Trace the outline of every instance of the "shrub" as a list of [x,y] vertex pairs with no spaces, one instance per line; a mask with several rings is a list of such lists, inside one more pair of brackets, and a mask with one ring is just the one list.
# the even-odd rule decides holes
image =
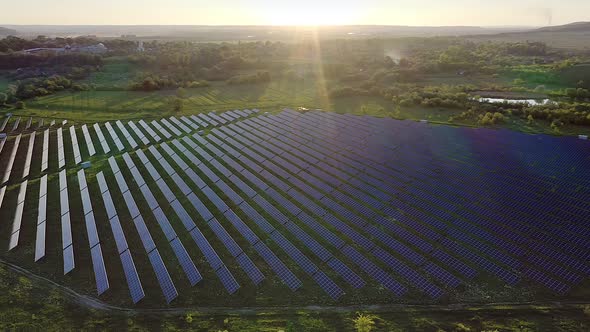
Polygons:
[[25,103],[22,101],[17,101],[15,104],[15,108],[18,109],[25,109],[26,107]]

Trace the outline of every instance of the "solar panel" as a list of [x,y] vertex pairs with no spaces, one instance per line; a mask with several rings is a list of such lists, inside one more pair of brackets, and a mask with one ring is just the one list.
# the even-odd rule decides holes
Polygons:
[[256,191],[255,191],[249,186],[241,180],[238,176],[234,175],[232,175],[229,179],[232,183],[248,197],[251,198],[257,195]]
[[168,241],[172,241],[173,239],[177,238],[177,234],[175,232],[168,219],[160,207],[155,208],[152,212],[161,229],[168,240]]
[[161,119],[160,121],[171,131],[174,135],[179,136],[182,134],[180,131],[169,122],[165,119]]
[[197,226],[195,224],[191,217],[178,200],[176,200],[171,203],[170,203],[175,212],[187,230],[190,231]]
[[335,257],[332,257],[327,263],[328,267],[329,266],[341,276],[345,280],[352,286],[357,289],[359,289],[365,286],[365,281],[347,266]]
[[302,283],[280,259],[262,242],[259,242],[254,245],[254,248],[273,270],[290,289],[294,291],[301,287]]
[[228,250],[233,257],[237,257],[239,255],[243,252],[239,245],[235,242],[231,236],[216,219],[212,219],[208,223],[210,227],[221,241]]
[[88,236],[89,244],[91,248],[98,244],[99,242],[98,231],[97,233],[96,225],[93,213],[92,214],[92,211],[86,215],[85,218],[86,227]]
[[229,294],[232,294],[236,292],[239,288],[240,287],[236,280],[226,266],[223,266],[216,271],[216,273]]
[[203,220],[207,222],[213,218],[213,216],[209,210],[202,202],[194,193],[192,193],[187,196],[190,202],[201,216]]
[[69,212],[67,212],[61,216],[62,239],[62,249],[64,249],[72,244],[72,236],[71,231],[70,216]]
[[238,231],[250,244],[254,244],[260,241],[260,238],[245,224],[243,220],[232,211],[230,210],[224,213],[224,215],[227,219]]
[[261,271],[257,268],[248,256],[244,253],[236,257],[236,260],[241,267],[251,279],[255,285],[259,285],[265,278]]
[[347,245],[342,248],[342,253],[344,254],[369,274],[373,278],[378,281],[384,286],[388,289],[393,292],[398,296],[403,296],[407,292],[407,288],[398,282],[376,265],[367,259],[355,249]]
[[286,254],[290,256],[307,274],[313,275],[318,271],[318,267],[306,256],[296,247],[279,232],[275,231],[270,236],[275,242],[278,246],[282,248]]
[[109,283],[105,267],[103,258],[100,244],[95,245],[97,246],[92,247],[91,251],[91,255],[96,284],[97,290],[98,295],[100,295],[106,291],[109,287]]
[[148,254],[151,263],[167,303],[169,303],[177,297],[178,293],[162,259],[156,248]]
[[[22,134],[20,134],[15,138],[14,142],[13,147],[8,163],[6,167],[5,174],[2,183],[7,183],[10,178],[15,159],[17,153],[21,138]],[[63,147],[62,149],[62,154],[63,152]]]
[[332,254],[313,238],[293,222],[289,222],[285,224],[286,229],[307,247],[317,256],[323,261],[325,262],[332,258]]
[[144,247],[145,251],[148,253],[156,249],[156,246],[143,219],[141,215],[139,215],[133,219],[134,224]]
[[202,191],[208,198],[217,208],[222,213],[228,210],[229,210],[229,206],[227,206],[223,200],[210,188],[209,187],[205,187]]
[[186,133],[190,133],[191,131],[190,129],[176,118],[174,117],[170,117],[170,120],[176,125],[183,131]]
[[100,127],[96,122],[93,126],[96,133],[99,139],[99,141],[103,150],[105,154],[110,152],[110,148],[104,136]]
[[46,223],[44,220],[43,222],[37,224],[35,251],[35,262],[39,261],[39,260],[45,256],[46,231]]
[[236,205],[238,205],[244,201],[237,193],[222,180],[219,180],[216,184],[218,187],[224,194],[226,196]]
[[88,128],[86,124],[85,123],[82,127],[83,134],[85,139],[89,155],[90,156],[92,156],[96,154],[96,151],[93,144],[92,139],[88,130]]
[[272,225],[253,208],[246,202],[242,202],[239,207],[242,211],[253,221],[263,230],[267,233],[272,233],[275,229]]
[[72,271],[75,267],[74,258],[73,246],[71,245],[67,247],[63,250],[64,269],[63,270],[65,275]]
[[23,179],[29,176],[31,163],[32,159],[33,148],[34,146],[36,133],[32,132],[30,136],[29,141],[26,157],[25,164],[23,168],[23,175],[22,177]]
[[337,300],[343,295],[344,295],[344,291],[332,280],[324,273],[322,271],[318,271],[313,277],[318,284],[332,299]]
[[194,228],[190,233],[195,242],[205,257],[212,269],[216,271],[224,264],[219,257],[216,252],[198,228]]
[[118,216],[114,216],[109,221],[114,238],[118,251],[119,254],[123,253],[124,251],[128,249],[128,245],[119,220]]
[[201,275],[195,266],[192,260],[188,254],[186,250],[178,237],[170,242],[174,252],[179,260],[179,262],[188,278],[191,285],[192,286],[196,285],[199,281],[203,280]]
[[164,128],[155,120],[154,120],[151,122],[158,131],[167,139],[171,138],[173,136]]
[[144,129],[148,134],[155,142],[159,142],[161,140],[160,136],[156,134],[156,132],[143,120],[141,120],[137,123],[141,124],[139,125],[144,128]]
[[130,251],[127,250],[120,254],[120,257],[127,282],[132,300],[134,304],[138,302],[145,297],[145,294],[132,258]]

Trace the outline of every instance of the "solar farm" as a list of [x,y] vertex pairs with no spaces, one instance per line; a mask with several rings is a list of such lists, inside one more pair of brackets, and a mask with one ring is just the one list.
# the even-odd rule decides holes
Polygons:
[[0,139],[0,221],[1,258],[77,292],[120,306],[194,306],[315,305],[414,303],[419,304],[580,299],[588,296],[590,265],[590,142],[577,138],[527,134],[504,130],[442,126],[419,122],[317,111],[286,110],[271,114],[253,110],[214,112],[144,121],[90,123],[6,118],[0,121],[0,131],[8,134]]

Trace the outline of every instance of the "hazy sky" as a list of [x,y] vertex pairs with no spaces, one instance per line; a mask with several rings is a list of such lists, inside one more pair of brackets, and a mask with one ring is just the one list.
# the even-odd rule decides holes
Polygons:
[[0,7],[0,25],[5,24],[100,24],[111,25],[115,24],[216,25],[242,25],[349,24],[420,25],[434,26],[439,25],[531,25],[563,24],[578,21],[590,21],[590,0],[489,0],[485,2],[476,0],[366,0],[362,1],[336,0],[297,0],[293,1],[269,0],[104,0],[97,1],[83,0],[5,0]]

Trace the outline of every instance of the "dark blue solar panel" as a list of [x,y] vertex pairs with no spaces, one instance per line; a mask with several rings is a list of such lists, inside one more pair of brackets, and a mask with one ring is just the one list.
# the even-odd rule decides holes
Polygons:
[[200,215],[203,220],[207,222],[208,221],[213,218],[212,214],[209,210],[197,196],[193,193],[188,196],[188,198],[190,202],[194,207]]
[[341,221],[332,215],[327,213],[323,218],[323,220],[342,233],[348,237],[356,244],[366,249],[367,250],[371,250],[375,245],[373,242],[353,229],[345,223]]
[[170,276],[166,267],[163,262],[159,253],[157,249],[151,251],[148,256],[149,258],[167,303],[169,303],[177,297],[178,293]]
[[365,271],[373,278],[378,281],[384,286],[388,289],[393,292],[398,296],[402,296],[407,292],[407,288],[395,280],[388,274],[376,265],[367,259],[361,254],[353,248],[347,245],[342,248],[342,253],[349,257],[353,262],[359,266]]
[[380,229],[372,225],[368,225],[370,226],[365,227],[365,230],[374,237],[379,240],[395,252],[410,261],[417,265],[422,265],[425,261],[424,257],[400,242],[388,235]]
[[202,278],[201,274],[200,274],[186,250],[182,244],[179,238],[177,238],[170,242],[170,244],[178,259],[180,264],[184,271],[192,287],[199,282]]
[[128,249],[128,245],[122,229],[118,216],[114,216],[110,221],[110,223],[114,237],[116,245],[118,249],[119,254]]
[[471,261],[476,263],[480,266],[487,271],[496,275],[503,279],[506,282],[514,286],[520,279],[517,275],[500,267],[488,260],[476,254],[471,250],[461,245],[458,245],[450,240],[444,238],[441,243],[444,247],[454,251],[460,255]]
[[98,295],[100,295],[104,292],[109,288],[109,283],[105,267],[103,258],[100,244],[98,244],[91,249],[91,253],[93,268],[94,271],[97,290]]
[[332,254],[313,238],[298,226],[291,222],[289,222],[284,225],[293,235],[307,247],[324,262],[329,260],[332,256]]
[[258,242],[258,243],[254,245],[254,248],[273,270],[290,289],[294,291],[301,287],[302,283],[278,257],[262,242]]
[[181,203],[177,200],[176,200],[169,204],[171,204],[171,206],[177,215],[180,220],[188,231],[192,230],[196,225],[192,218],[184,208]]
[[304,192],[316,200],[320,200],[325,195],[308,185],[302,181],[294,177],[292,177],[289,181],[296,187],[300,189],[303,193]]
[[347,266],[335,257],[332,257],[326,264],[331,267],[336,272],[353,287],[359,289],[365,286],[365,281]]
[[152,212],[155,218],[167,239],[170,241],[177,237],[177,236],[174,230],[166,216],[160,207],[156,208]]
[[298,202],[305,207],[310,211],[316,215],[320,217],[325,215],[327,212],[322,208],[318,205],[314,203],[309,199],[294,189],[292,189],[287,192],[287,194],[293,198]]
[[222,180],[219,180],[216,184],[218,187],[224,194],[226,196],[236,205],[238,205],[244,201],[240,195],[239,195],[230,187]]
[[131,297],[134,304],[138,302],[144,298],[145,294],[134,264],[130,251],[127,250],[120,254],[120,256]]
[[273,188],[269,188],[266,190],[266,194],[279,204],[279,205],[285,209],[290,213],[296,215],[300,213],[301,209],[297,207],[297,206],[280,194],[275,190]]
[[281,224],[285,224],[285,223],[289,222],[289,218],[287,217],[281,212],[260,195],[259,195],[255,197],[254,196],[254,201],[268,214],[275,220]]
[[403,263],[384,250],[379,248],[373,249],[373,254],[382,261],[386,264],[390,266],[395,271],[403,276],[407,281],[421,289],[427,294],[431,297],[436,299],[440,297],[444,294],[441,289],[427,280],[420,274]]
[[141,240],[146,252],[150,253],[149,252],[156,248],[155,244],[143,219],[140,215],[133,219],[134,223]]
[[247,157],[246,157],[242,155],[238,159],[244,164],[251,170],[255,172],[255,173],[259,173],[263,170],[261,166],[257,163]]
[[318,267],[306,256],[279,232],[277,230],[271,234],[271,237],[279,247],[283,249],[303,270],[309,274],[313,275],[317,270],[318,272]]
[[226,155],[221,158],[225,163],[229,165],[229,167],[233,169],[234,172],[239,172],[245,168],[240,165],[240,164],[236,162],[233,158]]
[[221,260],[213,248],[198,228],[194,228],[190,233],[195,242],[198,246],[208,262],[213,270],[219,269],[223,264]]
[[272,233],[275,229],[271,224],[252,207],[249,203],[245,202],[243,202],[239,207],[245,214],[261,228],[264,232],[268,233]]
[[240,287],[238,283],[234,277],[225,265],[221,267],[216,271],[216,273],[220,280],[229,294],[234,294]]
[[209,187],[205,187],[202,191],[217,208],[222,213],[228,210],[229,210],[229,206],[227,206],[223,200],[210,188]]
[[228,220],[238,231],[250,244],[254,244],[260,241],[259,237],[248,227],[240,217],[236,215],[233,211],[229,210],[224,213],[224,215]]
[[343,291],[337,284],[321,271],[320,271],[313,276],[313,278],[318,284],[332,299],[336,300],[340,298],[344,293]]
[[215,183],[216,182],[219,180],[219,177],[208,167],[204,164],[199,164],[198,167],[205,176]]
[[255,285],[259,285],[264,279],[264,276],[252,261],[244,252],[235,259],[238,263],[250,278]]
[[283,191],[287,191],[291,188],[288,184],[283,181],[279,179],[268,171],[264,170],[264,171],[260,172],[260,177],[266,181],[266,182],[275,187]]
[[327,241],[333,246],[339,249],[345,245],[344,241],[337,236],[326,228],[313,218],[304,212],[301,212],[297,217],[298,219],[313,230],[318,234],[325,240]]
[[561,295],[565,294],[569,291],[570,287],[565,284],[550,277],[542,273],[537,270],[530,268],[526,268],[523,273],[528,277],[540,283]]
[[210,227],[228,250],[234,258],[242,253],[243,251],[230,235],[216,219],[212,219],[208,223]]
[[270,187],[265,183],[265,182],[261,180],[255,175],[249,171],[244,169],[241,173],[245,178],[254,184],[257,188],[261,190],[265,190]]
[[461,284],[461,280],[442,268],[431,262],[429,262],[422,268],[431,275],[447,286],[452,288],[456,288]]
[[236,175],[232,175],[229,179],[232,183],[248,197],[251,198],[257,195],[256,191],[253,190],[250,186],[245,183]]

